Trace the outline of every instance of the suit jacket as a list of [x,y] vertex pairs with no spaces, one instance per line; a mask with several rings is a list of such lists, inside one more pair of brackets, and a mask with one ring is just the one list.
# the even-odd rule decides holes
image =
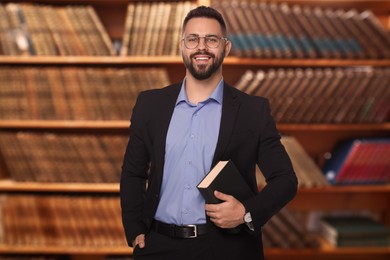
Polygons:
[[[220,160],[232,159],[249,185],[257,195],[243,203],[245,207],[251,214],[255,230],[251,235],[244,230],[236,235],[228,234],[219,228],[213,227],[210,235],[214,236],[213,243],[216,254],[224,254],[223,259],[239,259],[234,257],[235,252],[240,259],[262,259],[261,228],[269,219],[295,196],[297,189],[297,180],[289,158],[284,148],[280,142],[280,136],[272,119],[268,102],[265,98],[250,96],[224,83],[224,90],[220,131],[212,164],[215,165]],[[123,223],[127,240],[130,246],[135,237],[142,233],[148,233],[158,205],[163,175],[165,144],[169,124],[182,83],[159,89],[144,91],[138,96],[131,119],[130,136],[124,159],[120,184],[120,192]],[[257,163],[265,177],[267,183],[266,187],[259,192],[256,182],[255,169]],[[244,258],[243,251],[248,255]]]

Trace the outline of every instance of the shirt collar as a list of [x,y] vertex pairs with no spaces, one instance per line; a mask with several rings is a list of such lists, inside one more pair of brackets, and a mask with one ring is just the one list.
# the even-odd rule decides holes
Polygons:
[[[220,104],[222,104],[223,96],[223,90],[224,82],[223,78],[222,78],[215,89],[209,97],[209,98],[203,101],[204,102],[208,100],[212,99],[219,103]],[[186,79],[184,79],[182,85],[181,84],[181,89],[176,102],[176,105],[182,102],[187,102],[185,103],[191,104],[189,101],[187,96],[185,87]]]

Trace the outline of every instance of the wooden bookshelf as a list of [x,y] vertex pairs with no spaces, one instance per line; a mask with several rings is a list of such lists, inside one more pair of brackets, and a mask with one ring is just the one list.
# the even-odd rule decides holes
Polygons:
[[46,183],[34,182],[18,182],[8,179],[0,180],[0,192],[40,192],[38,193],[47,192],[52,192],[75,193],[119,193],[119,183],[52,183],[44,182]]
[[390,185],[370,185],[364,186],[360,185],[336,186],[313,188],[299,188],[297,196],[288,206],[296,210],[308,211],[315,210],[330,210],[334,209],[345,210],[355,210],[364,209],[385,212],[388,210],[390,199]]
[[67,254],[74,255],[72,254],[83,255],[131,255],[133,251],[131,247],[127,247],[124,243],[124,247],[108,247],[110,246],[104,247],[83,247],[71,246],[73,247],[65,246],[15,246],[6,246],[0,245],[0,254],[25,254],[23,255],[30,254],[45,254],[43,255],[52,254]]
[[[356,210],[367,209],[380,212],[390,227],[390,185],[360,185],[358,186],[335,186],[320,188],[299,188],[298,195],[288,207],[300,211],[349,209]],[[126,57],[114,56],[68,56],[64,57],[52,56],[0,56],[0,66],[24,66],[28,67],[51,66],[59,66],[138,67],[162,67],[167,69],[172,82],[182,81],[185,72],[181,57],[177,56],[130,56]],[[379,136],[390,136],[390,122],[380,124],[277,124],[279,131],[283,134],[295,136],[308,152],[320,165],[324,154],[331,151],[337,142],[349,138]],[[264,59],[242,58],[230,56],[225,59],[224,68],[225,80],[231,84],[235,83],[247,69],[253,70],[283,67],[287,68],[351,67],[390,67],[390,60],[307,59]],[[33,120],[0,120],[0,130],[13,131],[32,131],[114,133],[128,134],[129,120],[96,121],[80,120],[73,121]],[[331,258],[337,260],[390,259],[390,247],[380,248],[373,247],[361,248],[335,248],[322,241],[319,249],[291,249],[265,248],[267,260],[294,259],[310,259],[323,260]],[[92,5],[101,19],[112,40],[121,40],[123,35],[127,4],[132,1],[126,0],[60,0],[56,1],[44,0],[16,0],[3,2],[24,2],[57,5]],[[105,193],[119,194],[119,184],[75,183],[40,183],[18,182],[3,178],[0,182],[0,194],[15,193],[37,193],[44,194],[61,193]],[[0,254],[38,254],[71,255],[73,259],[102,259],[107,255],[132,255],[132,249],[126,246],[120,247],[73,247],[0,245]],[[386,28],[390,30],[390,1],[386,0],[274,0],[281,3],[327,7],[334,9],[354,9],[361,11],[371,9]],[[208,5],[216,0],[199,0],[194,2]]]
[[[17,57],[13,56],[0,56],[0,65],[77,65],[106,65],[110,66],[117,65],[171,65],[184,66],[182,62],[182,58],[178,56],[95,56],[23,56]],[[358,60],[354,59],[265,59],[245,58],[233,57],[225,57],[224,66],[240,66],[275,67],[284,66],[293,67],[340,67],[363,66],[370,66],[377,67],[390,66],[390,60],[380,60],[362,59]]]

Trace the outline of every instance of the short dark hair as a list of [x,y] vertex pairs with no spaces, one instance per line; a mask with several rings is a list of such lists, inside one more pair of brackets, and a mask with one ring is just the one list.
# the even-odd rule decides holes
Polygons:
[[207,18],[214,19],[218,21],[221,27],[224,36],[228,35],[227,34],[227,30],[225,22],[223,16],[215,9],[211,7],[204,6],[200,6],[194,9],[193,9],[188,13],[183,22],[182,30],[184,31],[187,24],[190,19],[195,18]]

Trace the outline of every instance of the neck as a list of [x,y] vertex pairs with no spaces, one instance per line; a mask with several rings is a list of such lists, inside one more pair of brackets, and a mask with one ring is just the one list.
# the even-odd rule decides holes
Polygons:
[[190,102],[194,104],[197,104],[207,99],[213,92],[222,78],[222,73],[216,73],[209,78],[204,80],[198,80],[193,77],[189,72],[187,72],[186,79],[186,91],[187,97]]

